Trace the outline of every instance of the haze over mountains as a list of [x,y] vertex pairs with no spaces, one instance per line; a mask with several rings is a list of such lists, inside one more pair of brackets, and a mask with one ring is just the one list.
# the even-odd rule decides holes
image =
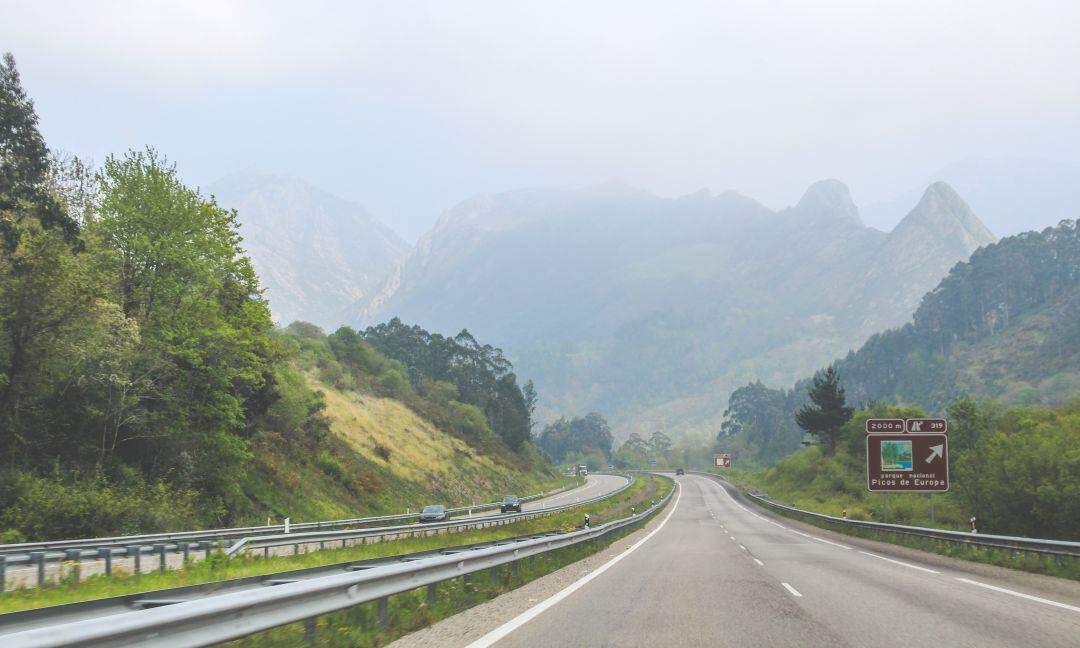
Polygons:
[[529,189],[473,198],[448,211],[357,314],[354,324],[365,325],[396,317],[440,332],[467,329],[506,348],[521,375],[535,379],[544,406],[559,412],[603,411],[621,434],[661,428],[671,432],[715,431],[732,388],[752,378],[783,385],[863,342],[869,335],[908,320],[922,295],[976,248],[996,239],[946,183],[933,184],[892,234],[865,227],[845,185],[828,179],[811,186],[795,206],[776,212],[734,191],[713,195],[706,191],[676,199],[662,198],[616,182],[582,189]]
[[320,190],[299,180],[285,176],[248,171],[229,175],[209,186],[207,192],[216,196],[220,205],[238,210],[244,244],[269,298],[275,320],[284,326],[299,318],[333,330],[345,320],[350,305],[363,298],[408,254],[409,248],[394,232],[357,205]]
[[939,182],[927,187],[890,234],[865,225],[846,185],[834,179],[814,183],[794,206],[776,212],[732,190],[715,195],[705,190],[671,200],[615,181],[581,189],[537,188],[473,197],[448,210],[412,251],[382,223],[361,208],[291,178],[245,172],[225,178],[210,188],[222,204],[239,209],[243,234],[279,324],[302,318],[332,330],[343,324],[362,327],[397,318],[451,335],[464,328],[504,348],[522,377],[535,379],[546,416],[600,411],[611,420],[619,437],[632,431],[715,432],[732,389],[755,378],[774,385],[789,384],[865,341],[870,335],[907,322],[923,297],[960,261],[996,238],[949,185]]
[[961,194],[990,229],[999,237],[1003,237],[1056,225],[1060,220],[1077,218],[1080,213],[1080,166],[1049,160],[970,158],[951,163],[929,176],[923,185],[912,187],[895,199],[867,204],[862,209],[866,222],[880,229],[891,229],[907,212],[920,195],[924,186],[937,181],[946,181]]

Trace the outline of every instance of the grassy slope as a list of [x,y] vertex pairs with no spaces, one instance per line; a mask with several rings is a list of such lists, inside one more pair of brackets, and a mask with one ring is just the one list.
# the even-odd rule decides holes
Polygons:
[[402,513],[430,503],[458,505],[489,501],[510,493],[524,495],[551,489],[563,481],[535,451],[529,456],[481,454],[464,441],[443,432],[397,400],[335,389],[309,374],[305,376],[312,388],[323,392],[332,432],[332,460],[342,467],[339,472],[323,458],[289,455],[280,438],[270,434],[255,441],[255,464],[246,491],[256,505],[247,516],[252,523],[265,523],[265,518],[290,516],[295,521],[349,517],[363,514]]

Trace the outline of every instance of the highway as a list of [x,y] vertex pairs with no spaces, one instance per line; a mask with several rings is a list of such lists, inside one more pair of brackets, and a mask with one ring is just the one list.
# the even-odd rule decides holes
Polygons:
[[680,487],[677,499],[651,523],[593,560],[566,569],[556,592],[536,581],[515,606],[498,600],[516,596],[512,592],[397,643],[403,646],[419,645],[520,646],[879,646],[908,645],[956,646],[1080,646],[1080,583],[986,566],[836,534],[768,513],[738,499],[715,480],[698,476],[677,477]]
[[[523,503],[523,511],[540,510],[548,507],[564,505],[612,492],[627,483],[627,478],[614,475],[589,475],[584,485],[540,499]],[[36,581],[36,566],[13,567],[9,566],[6,571],[7,587],[32,586]],[[82,577],[104,573],[104,562],[100,560],[84,560],[80,567]],[[144,555],[141,559],[141,567],[145,572],[159,569],[159,559],[153,555]],[[67,569],[61,563],[53,562],[46,566],[46,578],[55,579]],[[182,556],[170,553],[166,555],[166,568],[173,569],[179,568],[183,563]],[[114,569],[132,569],[131,559],[118,557],[113,560]],[[472,518],[481,518],[501,515],[498,509],[473,513]],[[271,549],[268,553],[276,555],[288,555],[293,553],[292,546]],[[194,551],[191,555],[192,560],[202,559],[203,554]],[[466,519],[467,515],[457,515],[452,519],[457,520]]]

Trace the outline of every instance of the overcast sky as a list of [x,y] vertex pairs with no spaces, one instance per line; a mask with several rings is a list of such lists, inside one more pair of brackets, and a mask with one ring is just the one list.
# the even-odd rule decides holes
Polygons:
[[1076,164],[1080,146],[1080,3],[1072,1],[791,2],[781,1],[643,2],[463,2],[229,2],[69,2],[0,0],[0,49],[14,53],[50,146],[99,161],[108,153],[152,144],[177,162],[187,182],[204,186],[232,171],[252,168],[295,175],[364,205],[410,241],[433,223],[440,211],[475,193],[541,185],[583,185],[617,178],[664,195],[734,188],[777,208],[794,202],[810,182],[830,176],[846,181],[861,204],[895,198],[955,160],[973,157],[1040,159]]

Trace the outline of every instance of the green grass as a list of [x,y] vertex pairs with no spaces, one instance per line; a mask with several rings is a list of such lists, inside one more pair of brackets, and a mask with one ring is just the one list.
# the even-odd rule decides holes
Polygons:
[[[731,469],[726,475],[767,494],[774,501],[811,511],[841,517],[846,510],[849,519],[884,522],[884,498],[882,494],[867,492],[864,459],[852,455],[841,447],[832,457],[824,458],[819,447],[814,446],[786,457],[771,468],[758,470]],[[888,497],[888,522],[892,523],[955,530],[967,530],[968,516],[951,492],[934,494],[934,524],[930,519],[930,495],[923,493],[890,493]]]
[[[534,559],[519,560],[516,569],[504,564],[494,579],[487,570],[438,583],[435,605],[428,605],[425,587],[389,597],[386,627],[379,627],[377,602],[372,602],[310,620],[309,624],[295,623],[247,637],[227,644],[238,648],[305,645],[374,648],[385,645],[400,637],[470,608],[602,550],[620,538],[641,527],[638,523],[599,541],[584,543],[539,555]],[[617,511],[635,505],[648,506],[650,499],[658,499],[671,489],[671,480],[651,475],[642,475],[634,486],[610,506],[591,513],[593,522],[621,517]]]
[[[776,513],[822,528],[860,538],[886,542],[941,555],[1068,579],[1080,580],[1080,560],[1066,557],[1041,557],[1037,554],[1028,555],[1010,550],[972,546],[833,523],[768,507]],[[761,492],[763,483],[772,486],[765,489],[771,500],[805,510],[840,517],[845,506],[852,506],[847,510],[849,519],[881,521],[881,494],[867,494],[878,501],[876,518],[863,507],[847,504],[850,500],[840,495],[830,499],[826,493],[794,491],[776,488],[776,481],[762,478],[769,471],[742,471],[734,470],[723,476],[743,492]],[[902,521],[894,520],[894,506],[910,505],[910,500],[922,500],[922,506],[928,506],[928,496],[889,493],[889,522],[914,526],[929,527],[928,512],[921,515],[907,513]],[[937,493],[936,515],[942,500],[949,504],[949,499]],[[951,528],[965,530],[958,524],[953,524]],[[939,524],[936,528],[947,528]]]
[[[555,530],[570,530],[581,524],[584,511],[580,508],[502,526],[468,530],[454,533],[396,540],[306,553],[295,556],[274,556],[267,558],[249,555],[230,557],[218,553],[205,560],[192,562],[181,569],[135,575],[116,568],[111,577],[96,575],[76,581],[67,577],[40,588],[22,588],[0,593],[0,613],[74,602],[259,575],[283,571],[415,552],[455,545],[465,545],[503,538]],[[629,507],[647,505],[649,500],[659,498],[660,477],[641,476],[631,487],[615,496],[587,507],[594,524],[624,516]]]

